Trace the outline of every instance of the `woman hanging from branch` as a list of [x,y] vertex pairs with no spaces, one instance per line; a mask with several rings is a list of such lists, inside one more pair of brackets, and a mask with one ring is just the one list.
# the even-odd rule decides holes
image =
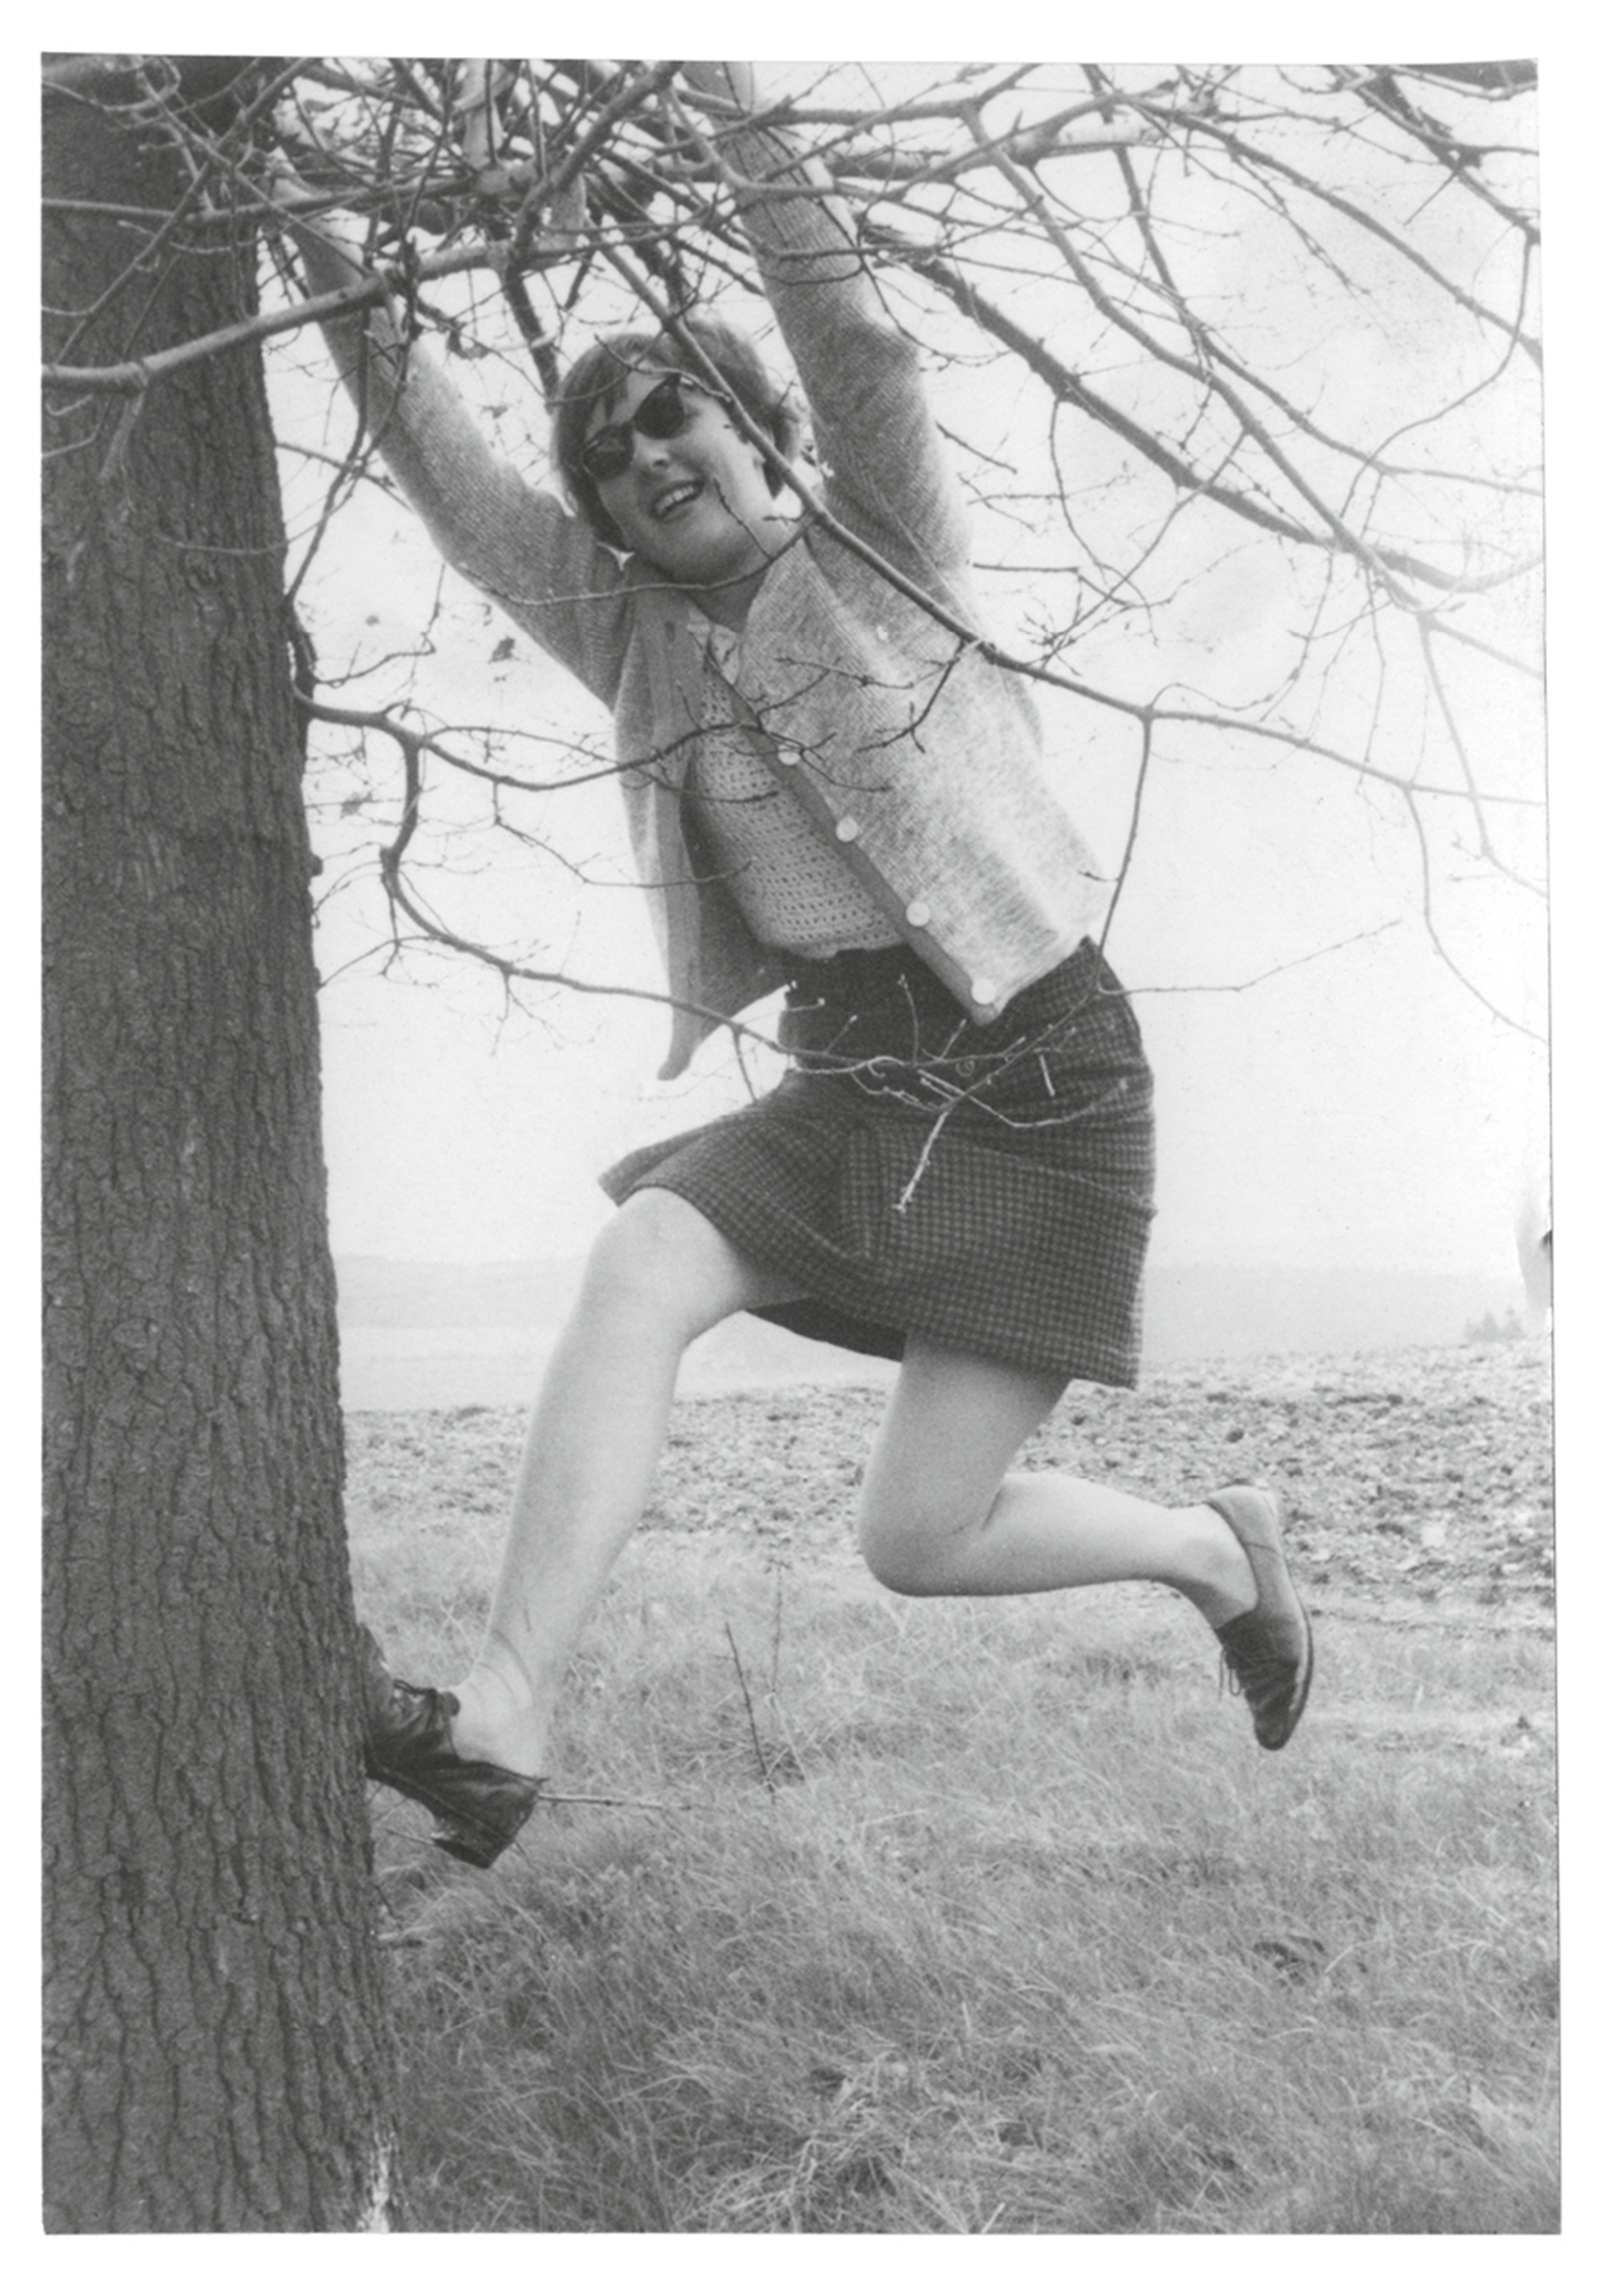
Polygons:
[[[902,1365],[863,1480],[858,1532],[865,1561],[885,1585],[911,1595],[1021,1594],[1139,1579],[1183,1593],[1216,1634],[1264,1748],[1286,1745],[1309,1694],[1313,1640],[1286,1566],[1275,1495],[1243,1485],[1173,1508],[1060,1474],[1010,1472],[1014,1456],[1074,1379],[1133,1386],[1153,1171],[1150,1081],[1134,1016],[1096,940],[1109,890],[1051,786],[1027,685],[958,635],[973,625],[963,522],[909,342],[884,312],[847,217],[786,135],[758,122],[749,67],[688,65],[685,84],[716,124],[719,165],[806,396],[823,472],[815,513],[790,483],[799,415],[743,335],[672,311],[589,348],[555,399],[554,455],[577,516],[493,458],[454,392],[386,311],[329,324],[337,359],[380,448],[446,554],[612,711],[633,845],[675,1004],[670,1077],[711,1029],[782,985],[790,1070],[765,1098],[695,1131],[637,1151],[602,1178],[615,1202],[535,1411],[483,1649],[452,1690],[397,1681],[365,1639],[368,1773],[430,1808],[442,1849],[486,1866],[512,1841],[538,1799],[559,1689],[579,1636],[648,1498],[686,1345],[741,1309]],[[314,285],[336,289],[356,275],[336,245],[299,227]]]

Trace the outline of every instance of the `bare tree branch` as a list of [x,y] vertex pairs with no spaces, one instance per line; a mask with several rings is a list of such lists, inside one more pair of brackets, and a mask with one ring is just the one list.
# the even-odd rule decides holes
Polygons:
[[[1541,657],[1533,575],[1540,559],[1530,65],[1008,66],[798,71],[765,116],[807,145],[851,214],[881,300],[926,350],[956,461],[1021,639],[993,636],[836,520],[814,465],[793,458],[786,474],[819,531],[865,560],[943,634],[954,667],[971,650],[1068,700],[1093,727],[1137,727],[1129,830],[1117,885],[1124,888],[1169,760],[1300,759],[1396,806],[1420,859],[1426,930],[1452,940],[1442,890],[1463,855],[1499,882],[1530,889],[1541,758],[1500,737]],[[121,357],[57,360],[45,371],[52,452],[95,452],[110,486],[151,393],[195,363],[391,300],[408,335],[431,335],[517,460],[538,461],[541,412],[581,333],[621,324],[634,303],[671,331],[696,302],[749,322],[756,283],[718,154],[719,107],[706,135],[677,101],[672,62],[339,57],[255,58],[239,124],[214,129],[159,57],[51,58],[52,100],[112,108],[178,147],[187,187],[171,209],[74,209],[128,235],[122,275],[84,322],[117,320]],[[497,836],[575,866],[557,809],[613,767],[552,775],[424,699],[436,622],[415,647],[339,656],[352,707],[303,686],[315,722],[405,751],[411,793],[380,867],[397,919],[518,979],[567,979],[538,958],[519,964],[429,917],[402,863],[458,835],[436,791],[473,786]],[[334,295],[299,295],[204,339],[142,354],[139,316],[151,283],[180,249],[220,244],[242,227],[340,210],[364,220],[370,277]],[[306,434],[293,598],[301,615],[374,441],[340,452]],[[1195,635],[1200,602],[1230,596],[1240,568],[1242,602],[1273,590],[1273,633],[1249,680],[1216,667]],[[338,816],[355,837],[368,798],[343,760]],[[442,646],[472,631],[456,604],[437,610]],[[1477,953],[1455,947],[1454,969],[1475,983]],[[309,499],[320,457],[333,480]],[[308,188],[282,189],[285,159]]]

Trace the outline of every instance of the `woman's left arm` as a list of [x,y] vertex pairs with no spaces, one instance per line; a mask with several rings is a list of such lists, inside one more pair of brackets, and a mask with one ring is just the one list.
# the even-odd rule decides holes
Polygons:
[[954,570],[968,562],[968,523],[925,394],[916,347],[891,318],[860,250],[849,211],[790,132],[755,121],[759,98],[751,65],[696,62],[683,68],[687,86],[740,114],[732,127],[715,123],[716,148],[729,169],[749,244],[809,403],[832,511],[907,571]]

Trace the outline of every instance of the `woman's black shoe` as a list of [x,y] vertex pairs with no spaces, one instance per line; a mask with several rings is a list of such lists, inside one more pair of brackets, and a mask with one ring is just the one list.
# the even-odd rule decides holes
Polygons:
[[1257,1593],[1256,1606],[1215,1630],[1235,1684],[1246,1698],[1258,1744],[1269,1751],[1286,1746],[1306,1705],[1314,1671],[1313,1639],[1307,1615],[1292,1585],[1284,1552],[1279,1500],[1273,1491],[1242,1484],[1215,1494],[1207,1503],[1225,1520],[1247,1555]]
[[446,1852],[479,1868],[488,1868],[515,1838],[535,1807],[544,1783],[489,1762],[461,1758],[453,1746],[450,1722],[459,1705],[454,1693],[415,1686],[393,1677],[370,1629],[360,1630],[364,1767],[367,1776],[422,1804],[438,1822],[432,1839]]

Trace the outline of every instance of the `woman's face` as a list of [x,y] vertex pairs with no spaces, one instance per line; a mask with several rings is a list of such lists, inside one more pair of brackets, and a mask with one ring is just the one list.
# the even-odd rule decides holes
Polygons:
[[[619,475],[597,485],[598,498],[630,551],[642,554],[675,583],[700,590],[740,580],[761,570],[787,540],[795,521],[769,489],[761,455],[736,430],[723,402],[687,380],[679,386],[687,421],[675,437],[654,439],[635,428],[626,431],[632,458]],[[624,426],[663,378],[665,369],[644,369],[630,373],[619,395],[596,411],[587,427],[587,439],[614,426]]]

